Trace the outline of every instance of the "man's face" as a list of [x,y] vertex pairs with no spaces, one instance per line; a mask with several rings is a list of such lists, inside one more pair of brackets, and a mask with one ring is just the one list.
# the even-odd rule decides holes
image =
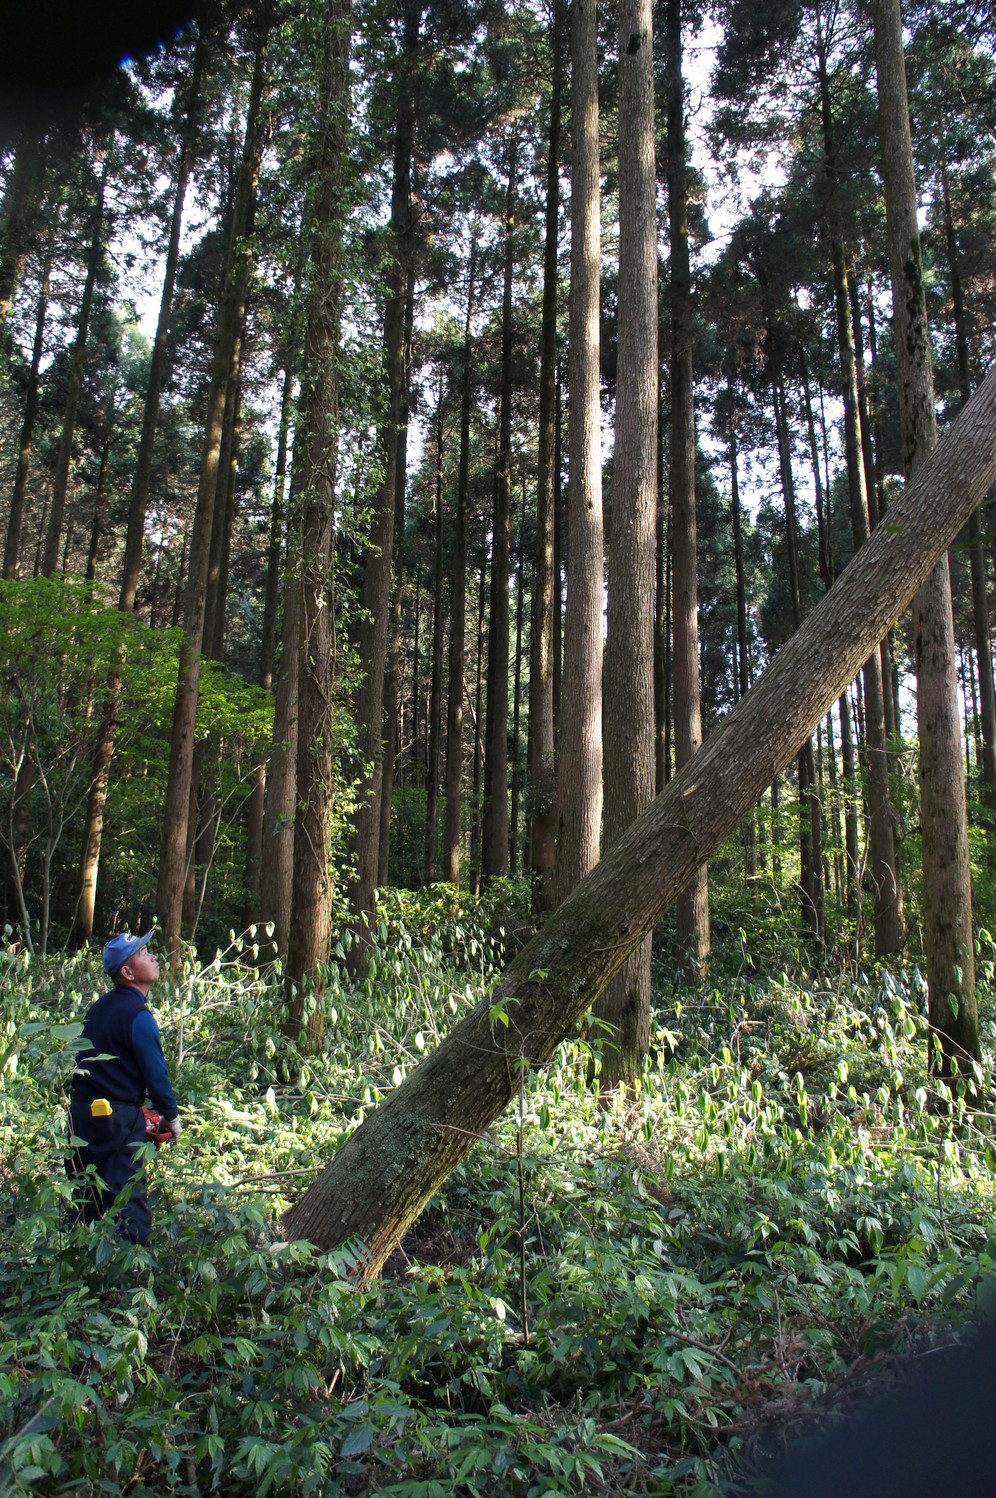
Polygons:
[[147,944],[133,954],[122,967],[121,974],[129,983],[145,992],[159,977],[159,965],[157,957]]

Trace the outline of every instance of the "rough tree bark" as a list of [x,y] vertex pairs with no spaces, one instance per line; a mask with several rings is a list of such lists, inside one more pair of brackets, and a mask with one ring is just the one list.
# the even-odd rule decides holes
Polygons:
[[573,0],[571,22],[572,89],[571,264],[569,322],[568,493],[567,598],[563,645],[563,671],[559,720],[571,726],[560,738],[557,780],[557,886],[561,900],[598,862],[602,803],[602,650],[604,579],[599,380],[600,194],[596,0]]
[[[891,509],[889,526],[880,528],[711,738],[564,902],[506,971],[500,984],[354,1133],[282,1220],[287,1236],[308,1238],[324,1252],[347,1242],[363,1244],[366,1274],[374,1274],[434,1193],[517,1091],[521,1062],[546,1062],[650,929],[787,763],[930,573],[996,476],[996,373],[994,369]],[[500,1008],[508,1024],[493,1018]]]
[[554,513],[554,471],[556,400],[556,343],[558,256],[560,130],[564,0],[554,0],[551,37],[552,73],[546,183],[546,205],[539,394],[539,423],[535,545],[531,604],[528,727],[528,769],[529,853],[533,913],[545,916],[556,902],[556,793],[553,712]]
[[51,271],[54,259],[56,234],[58,225],[56,220],[50,229],[43,258],[36,312],[33,346],[18,446],[18,457],[5,542],[2,576],[4,580],[11,580],[17,575],[26,491],[35,420],[37,416],[40,360],[43,352]]
[[[650,0],[621,0],[618,9],[619,59],[619,259],[618,356],[613,503],[608,542],[608,625],[604,670],[605,846],[609,848],[654,797],[654,707],[653,684],[656,508],[657,492],[657,276],[652,9]],[[633,952],[598,1001],[593,1013],[608,1027],[602,1050],[601,1085],[608,1090],[638,1078],[650,1038],[651,940],[649,935]]]
[[[924,903],[924,938],[928,983],[928,1010],[931,1029],[940,1042],[940,1061],[931,1050],[931,1063],[947,1078],[968,1060],[980,1061],[975,985],[970,872],[949,572],[944,554],[914,598]],[[929,332],[927,324],[908,107],[900,0],[871,0],[877,70],[880,138],[892,287],[904,468],[908,484],[922,471],[937,440]]]
[[292,898],[286,969],[289,1030],[300,1033],[306,1025],[306,1042],[313,1046],[320,1038],[320,1009],[309,1009],[305,982],[316,981],[318,965],[327,960],[330,940],[333,886],[329,855],[334,792],[333,693],[335,662],[335,625],[332,577],[338,400],[338,358],[343,224],[347,209],[345,156],[348,119],[351,8],[349,0],[331,0],[321,10],[311,202],[308,217],[311,241],[307,280],[304,363],[297,442],[302,443],[298,723]]
[[[676,768],[680,769],[696,754],[702,739],[699,681],[697,606],[697,537],[694,469],[696,445],[692,353],[694,333],[692,310],[686,183],[686,154],[682,65],[681,0],[666,0],[666,43],[667,167],[670,238],[672,350],[671,375],[672,416],[670,474],[673,579],[672,610],[674,727]],[[706,970],[710,945],[707,872],[704,862],[680,897],[676,911],[678,944],[683,962],[701,975]]]

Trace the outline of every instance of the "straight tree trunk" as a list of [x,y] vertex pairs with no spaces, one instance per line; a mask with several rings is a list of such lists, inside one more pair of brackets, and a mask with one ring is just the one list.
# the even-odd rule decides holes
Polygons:
[[484,741],[483,685],[484,679],[485,637],[484,629],[487,572],[486,517],[482,515],[477,620],[475,682],[473,718],[474,740],[471,804],[473,817],[470,844],[470,891],[476,899],[481,890],[481,863],[483,824],[482,777],[485,748]]
[[460,446],[450,604],[450,623],[445,781],[445,816],[442,865],[444,878],[455,886],[460,884],[460,820],[463,753],[463,718],[468,500],[469,483],[472,341],[478,228],[475,222],[471,237],[461,391],[460,422]]
[[358,750],[361,761],[353,845],[356,873],[348,896],[358,945],[354,947],[355,961],[360,963],[367,923],[372,915],[379,860],[383,751],[383,706],[390,606],[397,481],[398,435],[404,417],[404,324],[406,283],[405,260],[410,208],[412,144],[414,128],[413,61],[417,50],[421,6],[414,0],[405,0],[403,49],[396,65],[399,85],[395,134],[389,251],[385,273],[384,357],[387,397],[383,433],[383,477],[373,505],[373,518],[364,569],[363,611],[358,634],[360,679],[355,702]]
[[245,283],[241,268],[252,252],[245,235],[251,201],[254,196],[261,145],[259,119],[264,85],[266,41],[263,29],[258,35],[246,121],[246,130],[225,267],[217,333],[207,405],[196,503],[189,543],[178,676],[172,730],[157,896],[157,910],[169,963],[174,970],[179,952],[194,741],[211,540],[223,431],[223,423],[232,348],[245,311],[238,294]]
[[[652,0],[619,0],[619,268],[618,355],[613,502],[608,551],[608,622],[603,690],[605,733],[605,845],[607,849],[637,818],[654,796],[654,703],[653,692],[655,548],[657,494],[658,326]],[[595,1016],[606,1027],[600,1080],[606,1090],[637,1082],[649,1042],[651,943],[649,934],[628,958],[593,1008]]]
[[[516,1093],[522,1063],[544,1064],[701,866],[758,800],[773,771],[787,764],[936,565],[996,476],[996,370],[992,371],[891,510],[895,524],[880,528],[781,650],[760,680],[723,721],[697,755],[618,841],[506,970],[500,983],[353,1133],[281,1222],[288,1238],[308,1238],[322,1253],[346,1242],[364,1245],[360,1276],[373,1276],[425,1205]],[[495,1024],[496,1005],[509,1021]]]
[[518,154],[518,121],[513,123],[508,150],[508,172],[504,219],[504,233],[501,370],[500,374],[498,451],[495,473],[487,665],[487,723],[482,838],[482,885],[508,871],[508,748],[509,592],[511,488],[511,431],[512,355],[515,332],[512,306]]
[[5,581],[17,577],[26,490],[34,428],[37,412],[40,362],[44,346],[44,332],[47,315],[51,271],[55,252],[56,225],[54,223],[48,235],[42,266],[36,312],[34,340],[18,446],[18,458],[5,542],[2,577]]
[[[747,608],[741,510],[738,470],[737,435],[737,411],[732,373],[727,372],[727,390],[729,406],[728,444],[731,481],[731,505],[737,604],[737,648],[736,661],[737,701],[749,691]],[[755,886],[758,870],[755,819],[752,811],[744,824],[745,855],[747,882],[751,889]],[[658,784],[658,793],[664,785]]]
[[286,969],[288,1028],[314,1047],[321,1036],[321,1011],[306,992],[306,986],[318,982],[318,965],[327,961],[330,945],[333,883],[329,857],[335,787],[333,700],[335,666],[335,626],[333,585],[335,478],[338,452],[338,367],[343,227],[347,209],[347,146],[351,9],[349,0],[332,0],[321,11],[320,60],[316,91],[310,203],[307,220],[312,229],[306,295],[304,368],[297,442],[302,444],[301,518],[301,579],[299,609],[298,727],[292,897]]
[[103,252],[104,202],[109,169],[110,149],[105,149],[90,218],[90,234],[86,274],[69,374],[62,429],[55,471],[41,571],[42,577],[53,577],[58,567],[75,432],[77,409],[82,380],[87,339],[98,270]]
[[13,164],[2,206],[2,223],[0,227],[0,359],[5,361],[9,355],[10,332],[9,327],[17,282],[29,245],[32,227],[40,195],[39,190],[43,170],[44,148],[42,135],[29,124],[25,126],[16,147]]
[[526,484],[523,478],[516,566],[516,623],[513,678],[511,795],[508,864],[512,876],[517,876],[519,869],[519,836],[521,787],[520,764],[521,679],[522,671],[522,641],[524,621],[524,589],[523,585],[525,512],[526,508]]
[[559,577],[555,578],[555,501],[557,292],[558,274],[560,129],[563,59],[564,0],[554,0],[551,38],[552,72],[546,182],[546,203],[540,369],[536,530],[531,601],[528,728],[528,835],[532,909],[535,916],[545,916],[556,903],[556,783],[553,706],[554,609],[559,614]]
[[[903,940],[903,900],[897,876],[885,728],[881,658],[878,647],[862,668],[867,724],[865,737],[868,773],[869,831],[871,846],[871,874],[874,890],[875,953],[880,959],[901,951]],[[825,157],[824,170],[828,186],[834,290],[844,409],[845,449],[852,533],[855,553],[866,543],[869,535],[869,513],[861,456],[856,372],[842,232],[840,228],[833,118],[821,24],[817,11],[819,73]]]
[[[699,682],[697,600],[697,537],[695,487],[696,444],[692,352],[694,334],[689,256],[681,26],[682,0],[666,0],[666,48],[667,164],[670,244],[672,348],[671,383],[672,420],[670,470],[673,580],[672,621],[676,768],[680,769],[696,754],[702,740]],[[707,869],[704,861],[694,880],[683,890],[676,907],[679,958],[696,976],[705,976],[710,946]]]
[[[931,1031],[940,1042],[940,1065],[931,1049],[931,1061],[946,1079],[980,1058],[964,778],[962,768],[950,585],[946,554],[942,555],[914,601],[924,898],[924,929]],[[879,106],[879,126],[896,340],[904,469],[909,484],[923,471],[938,440],[923,282],[906,83],[900,0],[872,0]]]
[[560,736],[557,775],[557,895],[562,900],[598,862],[602,806],[602,648],[604,579],[599,370],[600,230],[600,186],[596,0],[573,0],[571,11],[572,101],[571,181],[571,253],[569,340],[567,605],[564,623],[562,697],[557,721],[569,723],[570,731]]
[[443,593],[444,589],[443,550],[443,376],[440,369],[437,397],[436,420],[436,468],[435,472],[433,613],[426,755],[426,824],[424,858],[425,883],[432,884],[436,878],[437,816],[439,773],[442,682],[443,620]]
[[281,650],[277,673],[272,738],[264,804],[259,887],[259,918],[264,927],[272,923],[273,933],[264,951],[264,959],[287,954],[290,923],[294,857],[294,835],[298,742],[298,689],[300,658],[301,568],[300,521],[296,518],[298,501],[292,472],[290,511],[284,573],[284,601]]
[[[977,511],[969,520],[969,534],[973,611],[980,705],[984,799],[989,811],[996,812],[996,705],[986,581],[986,559],[979,516]],[[959,254],[954,228],[947,174],[942,164],[943,205],[955,328],[961,404],[966,404],[970,394],[969,355]]]

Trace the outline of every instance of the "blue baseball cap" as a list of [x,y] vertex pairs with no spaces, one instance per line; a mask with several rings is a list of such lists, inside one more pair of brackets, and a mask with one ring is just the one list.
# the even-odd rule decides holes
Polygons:
[[126,932],[113,937],[105,946],[103,952],[103,966],[106,973],[111,977],[138,951],[145,947],[154,936],[154,930],[143,936],[136,936]]

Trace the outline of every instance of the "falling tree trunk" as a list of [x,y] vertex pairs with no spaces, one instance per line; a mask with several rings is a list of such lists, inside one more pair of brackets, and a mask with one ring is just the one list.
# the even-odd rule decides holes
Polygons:
[[[672,594],[673,679],[676,765],[680,770],[696,753],[702,740],[699,688],[695,474],[696,445],[692,353],[694,334],[688,232],[686,152],[682,69],[681,0],[666,0],[666,30],[667,170],[670,237],[672,352],[671,383],[672,420],[670,466],[673,583]],[[694,880],[680,895],[676,913],[680,960],[699,976],[704,975],[710,948],[707,869],[704,860]]]
[[[940,1065],[932,1050],[931,1062],[946,1078],[980,1056],[974,973],[974,949],[964,780],[962,769],[949,572],[944,554],[914,600],[914,636],[916,656],[924,900],[924,931],[931,1030],[940,1040]],[[936,444],[936,419],[920,249],[903,46],[900,0],[871,0],[878,83],[880,139],[893,296],[904,467],[908,485],[923,471]]]
[[[996,705],[986,581],[986,559],[978,511],[969,519],[969,536],[973,610],[980,705],[984,799],[989,811],[996,812]],[[942,164],[943,206],[956,338],[961,404],[966,404],[970,394],[969,362],[963,287],[946,170]]]
[[553,647],[554,607],[559,611],[559,579],[554,579],[557,284],[558,280],[559,172],[564,0],[554,0],[551,37],[552,69],[546,184],[546,205],[539,391],[539,415],[536,525],[530,627],[527,784],[529,819],[528,841],[533,913],[539,917],[549,912],[556,902],[556,785],[554,755],[553,692]]
[[508,152],[508,172],[504,219],[503,293],[498,449],[495,471],[487,667],[486,747],[482,839],[482,884],[508,872],[508,729],[509,591],[511,486],[511,423],[513,326],[512,303],[515,240],[516,186],[518,163],[518,121],[513,123]]
[[503,975],[501,983],[381,1105],[369,1114],[282,1220],[287,1236],[308,1238],[323,1252],[348,1242],[363,1247],[363,1272],[374,1275],[421,1210],[517,1091],[521,1062],[541,1064],[549,1058],[684,887],[757,801],[774,771],[786,765],[936,564],[996,476],[996,374],[993,370],[890,512],[895,523],[878,530],[756,683],[695,756],[556,911]]
[[463,717],[468,499],[469,487],[472,337],[478,230],[475,222],[471,237],[461,390],[459,462],[450,599],[450,624],[445,781],[445,814],[443,852],[443,876],[451,883],[458,886],[460,871],[460,820],[463,753]]
[[44,344],[44,332],[47,314],[51,270],[54,258],[56,228],[54,224],[49,234],[43,259],[36,312],[34,340],[18,446],[18,458],[5,543],[2,576],[4,580],[12,580],[17,575],[26,490],[34,428],[38,404],[38,376]]
[[78,317],[76,338],[69,373],[61,436],[55,470],[41,572],[44,577],[52,577],[58,568],[60,547],[69,482],[78,403],[82,380],[87,338],[97,276],[103,250],[104,204],[109,168],[110,150],[106,149],[90,217],[90,236],[85,283]]
[[399,87],[395,133],[389,251],[385,273],[384,360],[387,394],[382,434],[383,476],[375,497],[369,543],[365,560],[361,619],[358,640],[361,680],[356,692],[355,717],[361,765],[353,843],[356,871],[349,898],[358,944],[353,948],[355,962],[361,962],[362,938],[372,912],[378,871],[383,752],[383,711],[395,521],[399,430],[403,420],[404,382],[405,250],[408,226],[414,122],[413,61],[417,48],[421,7],[412,0],[405,0],[403,49],[397,63]]
[[290,1032],[299,1034],[306,1023],[308,1045],[317,1045],[321,1034],[321,1009],[307,1007],[306,983],[316,982],[318,965],[328,960],[333,888],[329,855],[334,797],[334,728],[332,706],[335,660],[335,624],[332,580],[338,401],[338,360],[343,226],[347,208],[346,134],[348,126],[351,9],[348,0],[332,0],[321,12],[320,55],[316,92],[310,203],[306,221],[312,226],[306,303],[304,363],[297,442],[302,443],[298,720],[292,904],[285,978]]
[[[885,729],[881,659],[877,646],[863,667],[864,694],[866,705],[866,746],[868,777],[870,859],[874,896],[875,952],[881,958],[900,952],[903,940],[903,901],[897,875]],[[817,11],[818,60],[824,145],[824,172],[828,188],[834,292],[844,409],[845,451],[852,534],[855,552],[865,544],[869,535],[868,505],[861,456],[856,373],[837,185],[833,120],[821,22]]]
[[560,737],[557,777],[557,882],[559,899],[563,899],[598,862],[602,805],[602,655],[604,575],[599,382],[600,194],[596,0],[573,0],[571,12],[572,102],[571,201],[571,260],[569,320],[568,491],[567,595],[563,645],[563,674],[558,721],[571,725]]
[[195,511],[188,548],[183,625],[163,821],[163,835],[157,891],[157,909],[167,955],[173,968],[178,960],[186,859],[187,829],[207,585],[213,519],[232,346],[245,311],[238,294],[244,283],[241,268],[252,252],[244,233],[255,188],[262,142],[259,121],[265,76],[265,34],[261,29],[257,42],[246,121],[246,130],[226,260],[210,386],[208,392]]
[[[607,637],[603,688],[605,733],[605,845],[608,850],[649,804],[654,794],[654,712],[653,689],[655,554],[657,483],[657,331],[658,325],[652,21],[651,0],[619,0],[619,261],[618,362],[612,521],[609,528]],[[649,934],[630,956],[597,1001],[593,1014],[605,1027],[600,1081],[606,1090],[637,1081],[649,1042],[651,951]]]

